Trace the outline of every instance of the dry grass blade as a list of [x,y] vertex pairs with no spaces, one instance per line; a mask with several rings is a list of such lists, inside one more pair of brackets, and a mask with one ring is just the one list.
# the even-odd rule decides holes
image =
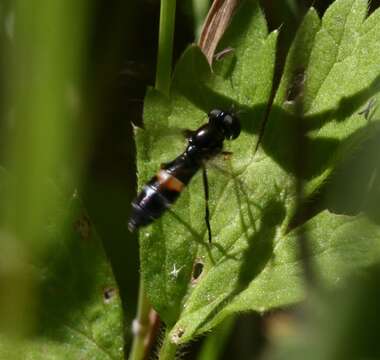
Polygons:
[[206,19],[200,36],[199,45],[206,57],[211,66],[214,54],[214,53],[218,43],[225,31],[229,24],[235,9],[239,5],[239,0],[215,0],[212,5]]

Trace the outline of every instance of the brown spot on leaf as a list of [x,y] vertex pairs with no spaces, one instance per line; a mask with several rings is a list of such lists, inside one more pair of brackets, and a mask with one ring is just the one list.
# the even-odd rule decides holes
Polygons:
[[91,224],[90,220],[87,215],[83,214],[79,217],[79,219],[74,222],[74,228],[79,234],[83,240],[87,240],[90,238],[91,234]]

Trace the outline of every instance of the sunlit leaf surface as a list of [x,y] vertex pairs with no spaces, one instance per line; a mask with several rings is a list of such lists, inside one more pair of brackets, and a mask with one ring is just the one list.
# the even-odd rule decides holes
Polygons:
[[[333,284],[348,272],[368,265],[379,259],[380,240],[378,226],[361,217],[347,217],[324,211],[294,227],[297,203],[295,187],[299,158],[304,156],[302,175],[308,197],[320,188],[339,162],[355,150],[356,146],[379,127],[376,119],[370,122],[360,111],[379,90],[380,25],[379,10],[366,19],[367,2],[362,0],[339,0],[329,8],[321,22],[313,8],[308,12],[290,50],[280,84],[266,122],[265,117],[271,94],[275,60],[277,32],[268,33],[264,16],[254,1],[244,2],[219,48],[233,47],[234,51],[215,63],[211,72],[199,49],[194,46],[187,49],[177,65],[169,100],[152,89],[147,93],[144,112],[144,129],[136,129],[140,186],[156,172],[160,165],[178,156],[185,149],[185,140],[175,134],[178,128],[194,129],[207,121],[207,112],[214,108],[230,109],[233,104],[239,112],[243,131],[238,139],[225,143],[226,150],[234,152],[231,159],[221,159],[209,165],[210,203],[213,243],[209,246],[204,221],[204,201],[201,175],[196,176],[179,200],[163,218],[140,232],[142,273],[148,295],[153,305],[168,326],[172,327],[171,338],[173,342],[183,343],[216,325],[227,316],[236,312],[253,310],[262,312],[271,308],[290,304],[302,299],[304,292],[301,262],[297,250],[297,232],[305,229],[310,239],[310,260],[326,283]],[[308,146],[300,149],[297,142],[300,106],[304,115],[302,119]],[[192,278],[193,268],[203,269],[199,277]]]

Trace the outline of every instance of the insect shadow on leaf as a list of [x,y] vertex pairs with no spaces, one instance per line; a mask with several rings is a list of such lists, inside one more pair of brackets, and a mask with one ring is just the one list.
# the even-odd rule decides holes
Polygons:
[[[231,163],[233,162],[233,154],[230,152],[224,152],[206,164],[213,174],[216,172],[226,179],[226,184],[222,187],[224,192],[228,182],[233,181],[234,192],[241,192],[241,195],[247,200],[248,208],[249,224],[255,231],[255,222],[254,216],[251,212],[249,207],[253,206],[260,210],[261,210],[259,205],[251,199],[249,199],[248,193],[252,193],[245,183],[240,179],[238,174],[234,174]],[[224,246],[215,241],[211,244],[207,243],[203,240],[206,230],[205,228],[200,234],[193,227],[180,217],[173,210],[169,209],[169,212],[171,216],[188,229],[198,243],[205,247],[211,262],[215,265],[216,261],[211,251],[211,248],[216,248],[219,252],[221,257],[225,259],[232,259],[237,260],[239,255],[234,255]],[[211,209],[210,218],[213,219],[217,218],[217,206],[214,205]],[[213,198],[217,198],[220,199],[221,197],[214,194]],[[239,201],[239,211],[241,211],[241,201]]]
[[360,115],[363,115],[366,120],[371,121],[373,116],[376,111],[378,105],[377,104],[377,99],[374,97],[369,100],[364,109],[357,113]]
[[[233,177],[234,185],[235,195],[238,202],[240,223],[248,245],[244,252],[242,264],[239,271],[237,286],[236,291],[240,292],[246,288],[249,284],[261,271],[266,265],[273,253],[274,240],[276,232],[276,228],[282,224],[286,214],[284,206],[280,200],[273,199],[262,207],[252,201],[249,197],[249,193],[238,178]],[[252,205],[260,209],[260,220],[258,228],[256,224],[258,221],[253,215],[251,207]],[[247,217],[244,216],[243,210],[246,209]],[[253,228],[253,233],[249,230]]]
[[[243,259],[238,273],[237,280],[232,291],[227,294],[221,299],[219,298],[218,303],[199,325],[196,329],[200,329],[207,324],[225,307],[237,296],[249,286],[249,285],[265,267],[272,257],[273,253],[274,240],[276,232],[276,227],[281,224],[285,216],[285,210],[281,201],[273,200],[268,203],[263,210],[259,227],[254,231],[253,235],[249,235],[248,229],[251,224],[247,222],[243,215],[239,215],[243,230],[246,235],[247,247],[243,254]],[[245,195],[236,186],[236,195],[242,209],[244,204],[250,204],[250,199]]]

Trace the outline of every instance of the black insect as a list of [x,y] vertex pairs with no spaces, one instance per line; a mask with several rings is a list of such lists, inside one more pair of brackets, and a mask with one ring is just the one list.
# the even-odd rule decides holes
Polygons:
[[133,231],[142,226],[148,225],[161,216],[176,200],[179,196],[181,192],[199,169],[202,169],[206,204],[205,211],[205,218],[210,243],[212,238],[211,233],[208,204],[209,192],[207,174],[205,166],[205,162],[217,155],[223,153],[223,144],[224,140],[232,140],[239,136],[241,129],[239,120],[235,113],[231,112],[214,109],[208,113],[208,123],[203,125],[195,131],[187,130],[185,133],[188,141],[188,145],[184,152],[172,161],[162,165],[158,172],[143,188],[136,198],[132,203],[132,212],[128,224],[129,231]]

